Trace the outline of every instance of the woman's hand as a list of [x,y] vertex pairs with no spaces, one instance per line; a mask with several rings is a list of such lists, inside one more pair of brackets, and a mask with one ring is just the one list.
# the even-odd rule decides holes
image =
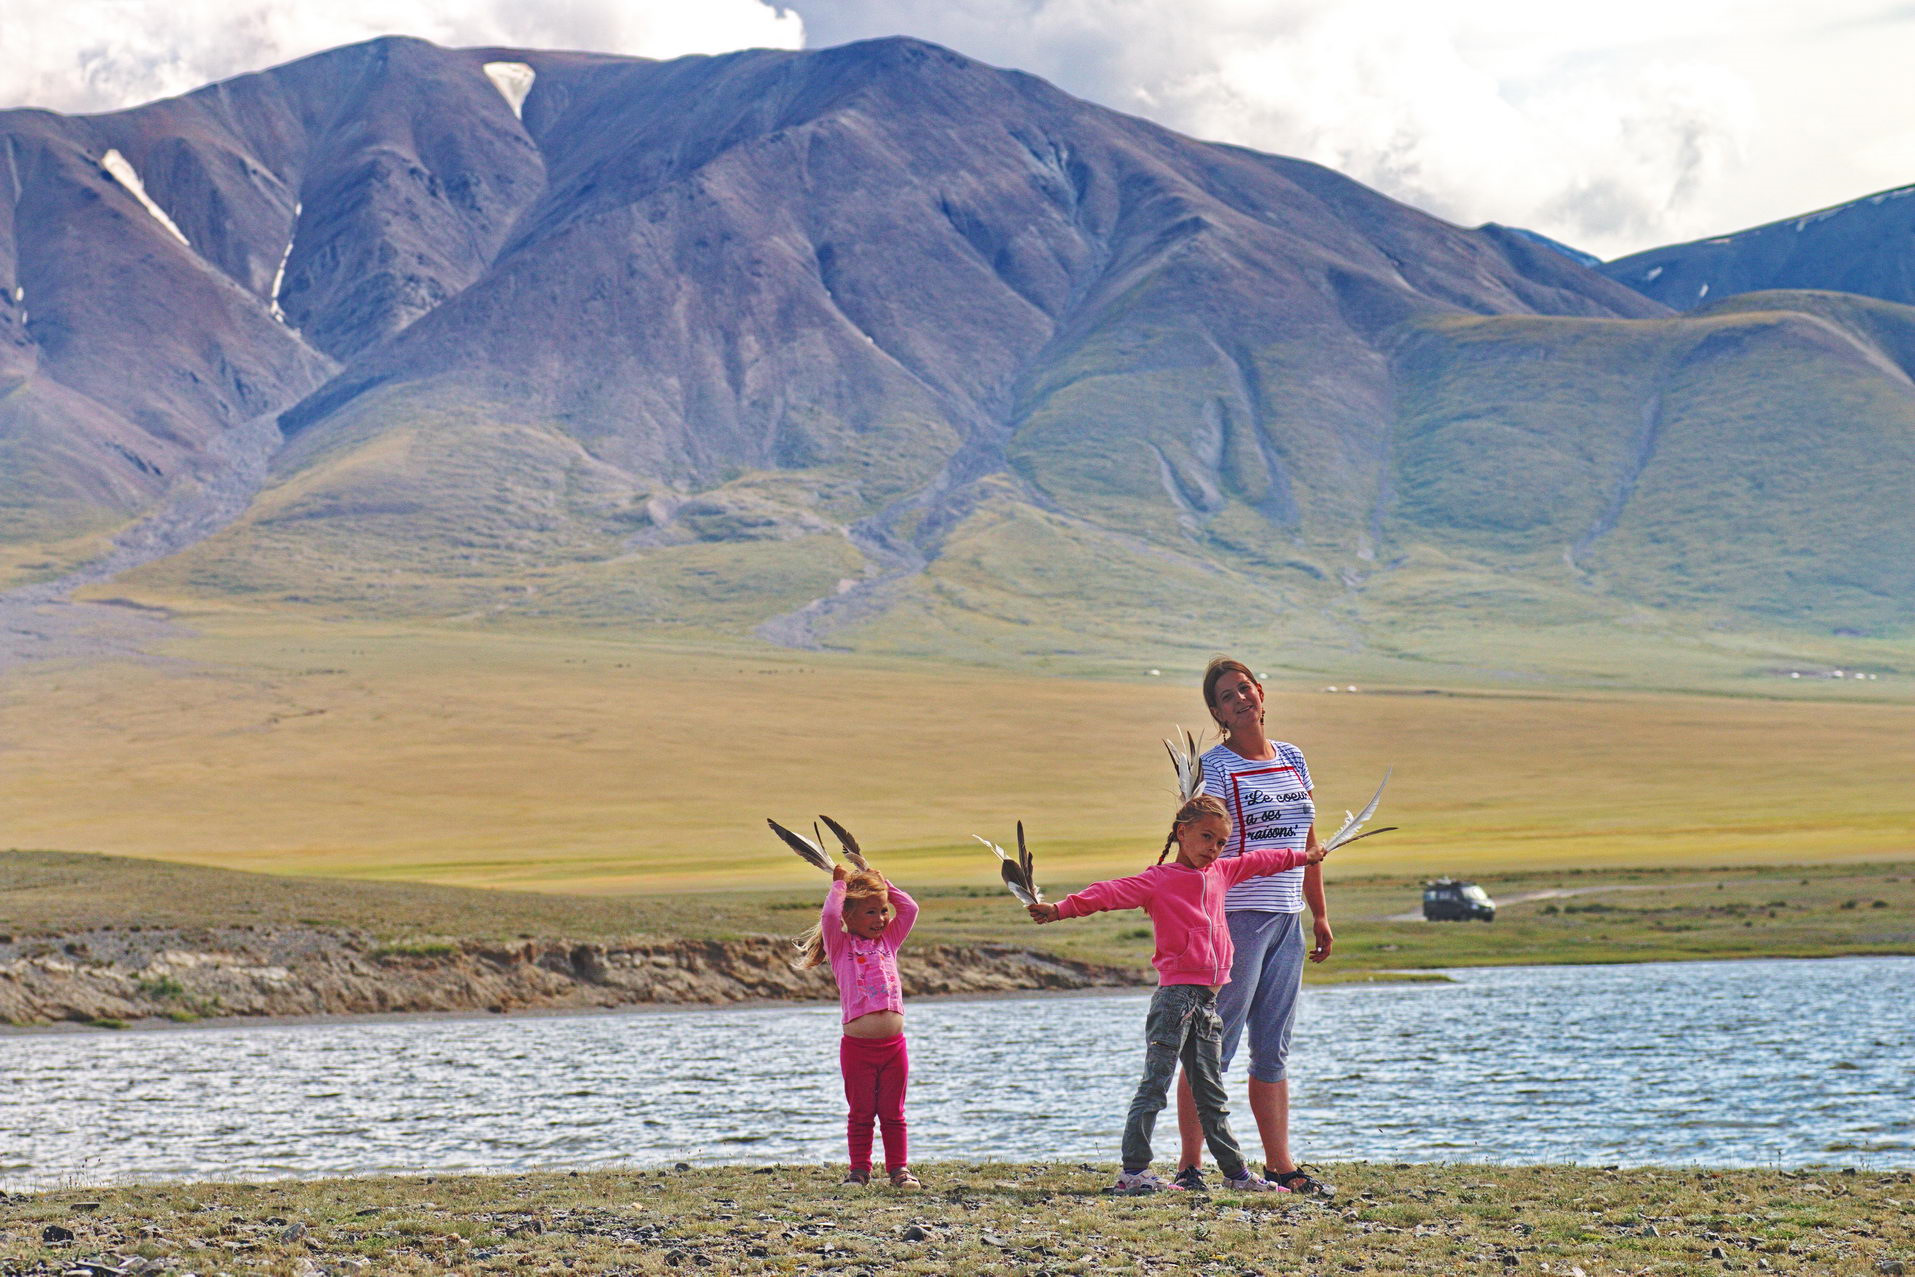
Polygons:
[[1033,921],[1041,925],[1056,921],[1059,915],[1058,907],[1055,903],[1045,902],[1039,902],[1028,905],[1027,910]]
[[1327,918],[1317,917],[1314,921],[1314,946],[1309,955],[1311,961],[1321,963],[1329,957],[1334,943],[1334,934]]

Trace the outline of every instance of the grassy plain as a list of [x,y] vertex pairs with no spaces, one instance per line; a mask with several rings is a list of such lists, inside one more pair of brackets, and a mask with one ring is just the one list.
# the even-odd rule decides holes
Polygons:
[[[1454,966],[1898,953],[1915,952],[1915,863],[1500,873],[1481,879],[1502,905],[1495,924],[1434,924],[1402,916],[1417,909],[1419,879],[1387,876],[1348,877],[1334,885],[1331,900],[1338,938],[1333,962],[1307,969],[1311,982],[1357,980]],[[385,944],[421,946],[534,937],[607,942],[672,938],[731,940],[764,935],[794,935],[815,919],[819,889],[579,895],[258,874],[149,860],[70,853],[0,852],[0,935],[54,936],[98,929],[310,926],[363,930]],[[1111,913],[1037,929],[997,886],[967,884],[920,887],[917,943],[1026,946],[1146,974],[1151,945],[1149,922],[1137,913]]]
[[[1202,718],[1193,668],[1025,673],[782,650],[745,642],[665,642],[204,613],[159,653],[136,661],[16,667],[0,702],[6,821],[0,845],[88,850],[285,873],[609,894],[803,886],[810,872],[768,837],[765,816],[801,823],[822,809],[845,821],[904,883],[929,886],[990,882],[990,862],[968,834],[1007,838],[1022,817],[1049,882],[1083,881],[1147,863],[1162,842],[1170,776],[1157,739]],[[1272,670],[1272,729],[1307,750],[1325,815],[1359,805],[1393,765],[1383,816],[1403,830],[1360,844],[1331,868],[1336,877],[1910,859],[1915,853],[1915,690],[1898,684],[1753,679],[1742,695],[1363,684],[1358,694],[1322,692],[1322,674]]]
[[0,1200],[0,1274],[56,1273],[82,1259],[171,1261],[164,1270],[236,1271],[282,1277],[310,1274],[566,1273],[590,1275],[685,1273],[1135,1274],[1169,1272],[1216,1275],[1364,1273],[1670,1275],[1744,1270],[1876,1277],[1915,1262],[1915,1175],[1899,1174],[1358,1164],[1328,1168],[1340,1194],[1330,1203],[1281,1195],[1168,1194],[1136,1200],[1099,1194],[1114,1168],[1046,1165],[939,1165],[923,1167],[924,1192],[839,1187],[834,1170],[818,1167],[326,1180],[261,1184],[187,1184],[62,1191]]

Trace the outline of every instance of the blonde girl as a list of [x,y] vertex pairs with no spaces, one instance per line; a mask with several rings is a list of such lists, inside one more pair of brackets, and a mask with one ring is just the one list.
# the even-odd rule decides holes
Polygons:
[[843,1027],[839,1055],[848,1109],[847,1128],[849,1167],[844,1183],[869,1184],[874,1120],[881,1131],[887,1176],[893,1186],[915,1188],[921,1184],[909,1169],[904,1102],[909,1074],[901,986],[895,959],[918,914],[918,907],[908,894],[871,869],[853,872],[838,864],[817,925],[798,940],[801,955],[795,965],[802,970],[829,962],[840,991]]

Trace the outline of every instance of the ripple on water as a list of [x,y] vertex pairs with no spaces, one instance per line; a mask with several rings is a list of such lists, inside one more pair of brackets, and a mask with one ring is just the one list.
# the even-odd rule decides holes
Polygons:
[[[187,1028],[151,1033],[0,1036],[0,1069],[11,1103],[0,1107],[0,1183],[29,1186],[66,1180],[526,1169],[699,1161],[828,1161],[842,1157],[843,1102],[836,1069],[834,1007],[770,1008],[439,1021],[427,1042],[406,1022]],[[1832,1160],[1877,1167],[1915,1167],[1915,1078],[1906,1067],[1915,1039],[1902,991],[1915,983],[1915,958],[1461,970],[1453,984],[1331,987],[1307,993],[1292,1058],[1296,1139],[1312,1158],[1788,1166]],[[1144,994],[925,1003],[911,1008],[913,1148],[919,1159],[1110,1159],[1138,1071]],[[1233,1111],[1246,1115],[1241,1067],[1232,1071]]]

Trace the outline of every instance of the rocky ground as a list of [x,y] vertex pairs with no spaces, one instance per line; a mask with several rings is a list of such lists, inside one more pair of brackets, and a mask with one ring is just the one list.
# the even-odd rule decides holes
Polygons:
[[[833,999],[836,995],[827,967],[799,973],[788,967],[789,941],[774,937],[738,940],[674,940],[628,944],[539,939],[517,942],[382,943],[370,934],[348,929],[243,926],[220,928],[102,928],[47,938],[0,936],[0,1017],[16,1025],[79,1022],[113,1027],[141,1019],[476,1011],[609,1007],[644,1003],[719,1004],[761,999]],[[907,996],[1082,988],[1139,982],[1138,970],[1082,963],[1007,945],[916,945],[904,976]]]
[[1335,1198],[1173,1192],[1143,1199],[1104,1195],[1111,1168],[1071,1165],[927,1165],[923,1191],[843,1187],[832,1167],[746,1167],[229,1184],[186,1184],[56,1192],[0,1199],[0,1277],[324,1277],[504,1273],[616,1277],[701,1271],[722,1274],[1203,1274],[1212,1277],[1386,1273],[1665,1277],[1739,1272],[1897,1277],[1915,1263],[1915,1174],[1381,1164],[1327,1167]]

